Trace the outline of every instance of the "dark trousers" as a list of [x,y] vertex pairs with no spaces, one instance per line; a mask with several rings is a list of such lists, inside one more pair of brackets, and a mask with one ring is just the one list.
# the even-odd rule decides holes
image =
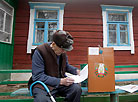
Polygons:
[[[65,102],[80,102],[81,92],[82,92],[81,87],[79,84],[73,84],[69,86],[60,86],[57,88],[53,90],[52,91],[51,93],[54,97],[55,99],[56,95],[59,95],[65,97]],[[48,96],[46,91],[42,89],[38,88],[34,88],[33,90],[34,102],[53,102],[49,99],[51,98]]]

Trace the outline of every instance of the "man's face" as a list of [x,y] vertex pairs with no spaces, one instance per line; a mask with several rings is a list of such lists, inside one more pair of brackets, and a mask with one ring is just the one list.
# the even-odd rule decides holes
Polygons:
[[62,55],[60,54],[65,53],[67,52],[63,49],[59,47],[54,43],[53,46],[53,48],[54,52],[58,55]]

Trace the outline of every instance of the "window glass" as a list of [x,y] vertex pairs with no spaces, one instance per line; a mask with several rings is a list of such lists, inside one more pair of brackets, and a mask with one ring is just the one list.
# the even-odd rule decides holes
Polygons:
[[4,24],[3,26],[4,17],[4,10],[3,12],[0,8],[0,30],[4,30],[3,29]]
[[109,13],[108,16],[108,20],[111,21],[127,21],[127,18],[126,13]]
[[113,45],[117,44],[117,35],[116,31],[109,31],[109,44],[113,44]]
[[44,41],[44,34],[45,22],[36,22],[36,26],[35,35],[35,43],[43,43]]
[[48,42],[51,42],[53,40],[52,37],[53,33],[57,30],[57,22],[48,22],[48,30],[49,28],[48,33]]
[[35,33],[35,43],[43,43],[44,41],[44,30],[36,30]]
[[120,32],[120,43],[123,44],[128,44],[128,33],[126,32]]
[[57,29],[57,22],[48,22],[48,28],[51,29]]
[[51,42],[53,40],[52,37],[53,33],[57,30],[48,30],[48,42]]
[[4,9],[6,12],[12,15],[13,13],[13,9],[1,0],[0,1],[0,8]]
[[36,22],[36,28],[45,28],[45,22]]
[[120,24],[120,43],[123,44],[128,44],[128,31],[127,33],[128,29],[127,31],[127,25],[124,25]]
[[12,19],[12,16],[11,16],[7,14],[6,16],[5,27],[5,32],[11,33],[11,25],[12,21],[11,23]]
[[116,29],[117,25],[115,24],[109,24],[109,30],[116,30],[117,28]]
[[6,33],[0,31],[0,39],[1,41],[10,42],[11,35],[10,34],[6,34]]
[[127,30],[127,25],[124,25],[120,24],[120,30]]
[[43,19],[57,19],[57,14],[59,13],[55,10],[39,10],[35,11],[37,12],[36,18]]
[[11,42],[12,32],[11,33],[12,29],[12,25],[13,13],[13,8],[8,5],[8,4],[3,1],[0,1],[0,41],[5,42]]
[[117,44],[117,34],[116,29],[117,31],[117,25],[115,24],[109,24],[109,44]]

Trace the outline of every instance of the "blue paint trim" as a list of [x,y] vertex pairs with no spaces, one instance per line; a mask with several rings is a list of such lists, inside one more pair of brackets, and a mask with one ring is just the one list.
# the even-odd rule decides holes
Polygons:
[[107,21],[107,23],[117,23],[124,24],[128,24],[128,22],[126,21],[122,22],[124,21]]
[[138,79],[121,79],[119,80],[115,80],[115,82],[119,82],[130,81],[138,81]]
[[58,21],[58,19],[33,19],[38,22],[41,21]]
[[[59,9],[55,9],[43,8],[39,8],[35,9],[35,17],[34,19],[37,20],[58,20],[59,18]],[[57,11],[57,19],[41,19],[36,17],[37,16],[36,12],[37,14],[37,10],[44,10],[53,11]]]
[[128,10],[129,12],[133,12],[132,11],[134,7],[132,6],[116,6],[112,5],[114,6],[110,5],[101,5],[102,11],[106,11],[108,9],[116,9],[121,10],[119,9],[124,10]]
[[128,43],[129,47],[131,44],[130,43],[130,39],[129,41],[130,37],[130,35],[129,31],[130,33],[129,28],[129,24],[127,24],[127,28],[128,36]]
[[34,26],[33,37],[33,41],[32,45],[35,45],[35,35],[36,27],[35,29],[36,25],[36,22],[34,22]]
[[41,7],[43,8],[35,8],[35,10],[55,10],[55,11],[60,9],[58,8],[45,8]]
[[120,28],[118,23],[117,25],[117,44],[119,47],[120,43]]
[[48,22],[46,20],[45,25],[45,31],[44,34],[45,32],[44,37],[44,42],[48,42]]
[[46,30],[45,33],[46,33],[45,38],[46,38],[44,43],[48,42],[48,30]]
[[58,16],[57,14],[58,17],[57,18],[59,21],[59,9],[58,12]]
[[60,7],[60,9],[64,10],[64,8],[65,4],[61,3],[48,3],[44,2],[40,3],[39,1],[39,3],[35,2],[29,2],[30,8],[30,9],[34,9],[36,5],[37,6],[41,6],[39,7],[44,6],[51,6]]

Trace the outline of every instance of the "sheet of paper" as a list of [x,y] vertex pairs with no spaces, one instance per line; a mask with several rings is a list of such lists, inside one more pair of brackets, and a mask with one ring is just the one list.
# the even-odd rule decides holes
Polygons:
[[89,47],[89,55],[99,55],[99,48],[97,47]]
[[66,74],[68,78],[69,77],[74,79],[74,83],[79,83],[83,81],[88,78],[88,64],[80,71],[80,75],[76,75],[68,74],[69,73]]
[[129,84],[131,85],[119,86],[115,86],[115,89],[119,89],[127,91],[131,93],[132,93],[138,90],[138,85],[133,85]]

